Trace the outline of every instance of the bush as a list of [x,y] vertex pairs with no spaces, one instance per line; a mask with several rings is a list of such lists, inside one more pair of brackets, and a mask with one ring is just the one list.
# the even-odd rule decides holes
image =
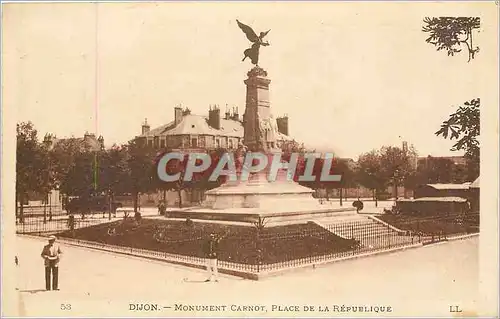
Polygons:
[[358,210],[356,211],[361,211],[364,207],[364,205],[362,201],[358,200],[357,200],[353,202],[352,205],[354,207]]

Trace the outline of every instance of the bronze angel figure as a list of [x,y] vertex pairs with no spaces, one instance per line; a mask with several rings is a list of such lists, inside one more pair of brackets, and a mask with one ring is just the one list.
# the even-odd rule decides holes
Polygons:
[[252,28],[244,24],[237,20],[238,25],[245,34],[249,41],[253,42],[252,46],[244,51],[244,57],[242,61],[244,61],[247,57],[250,58],[252,64],[258,65],[259,56],[259,52],[260,46],[269,46],[269,42],[264,42],[263,39],[269,32],[270,30],[264,32],[260,32],[260,34],[258,37]]

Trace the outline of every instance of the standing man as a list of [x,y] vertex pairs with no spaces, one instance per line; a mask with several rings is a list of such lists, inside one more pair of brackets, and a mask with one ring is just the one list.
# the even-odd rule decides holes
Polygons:
[[207,270],[209,277],[204,281],[209,282],[213,279],[218,282],[217,256],[218,246],[221,239],[217,237],[212,233],[209,238],[205,245],[204,249],[205,255],[207,262]]
[[45,276],[46,290],[51,290],[51,273],[52,275],[52,290],[58,290],[58,266],[60,258],[60,254],[63,254],[59,246],[60,245],[55,244],[56,238],[55,236],[49,236],[49,244],[45,245],[42,251],[41,256],[44,260],[45,268]]

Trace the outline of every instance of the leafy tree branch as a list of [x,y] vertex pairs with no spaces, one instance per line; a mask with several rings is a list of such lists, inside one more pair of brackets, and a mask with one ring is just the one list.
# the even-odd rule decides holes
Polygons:
[[429,36],[425,42],[435,45],[438,51],[443,50],[447,50],[449,56],[454,56],[454,54],[462,51],[461,47],[464,43],[468,51],[468,62],[472,61],[479,50],[478,46],[474,47],[473,38],[474,31],[480,28],[480,17],[427,17],[423,19],[424,25],[421,31],[429,33]]

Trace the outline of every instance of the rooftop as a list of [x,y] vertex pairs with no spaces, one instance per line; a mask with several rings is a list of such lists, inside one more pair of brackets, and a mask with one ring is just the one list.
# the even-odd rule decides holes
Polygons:
[[[141,137],[166,136],[198,134],[199,135],[213,135],[234,137],[243,138],[244,132],[243,124],[239,121],[221,118],[220,121],[220,128],[219,130],[212,127],[208,124],[208,117],[199,115],[187,114],[182,116],[179,124],[175,125],[175,121],[172,121],[166,124],[151,130],[144,134],[138,136]],[[291,137],[277,132],[277,136],[279,140],[293,140]]]
[[406,202],[464,202],[468,201],[464,198],[460,197],[421,197],[423,198],[411,199],[401,199],[397,201]]
[[470,188],[480,188],[480,177],[478,177],[475,181],[470,184]]
[[465,183],[461,184],[427,184],[425,185],[433,188],[437,190],[466,190],[470,188],[470,183]]

